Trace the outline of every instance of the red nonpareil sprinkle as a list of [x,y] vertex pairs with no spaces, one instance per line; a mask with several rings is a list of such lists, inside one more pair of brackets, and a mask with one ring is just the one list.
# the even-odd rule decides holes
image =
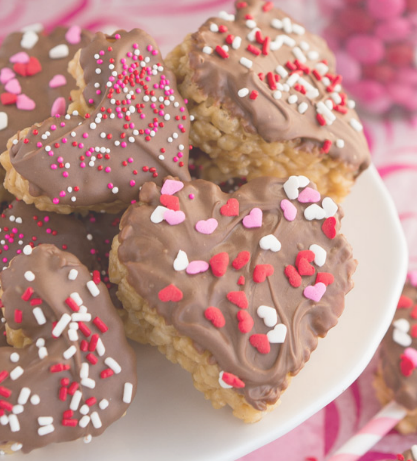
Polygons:
[[256,47],[253,45],[249,44],[247,47],[247,50],[256,56],[259,56],[261,54],[261,50]]
[[219,31],[220,33],[224,33],[227,32],[228,29],[227,28],[225,25],[219,25]]
[[15,309],[14,314],[14,321],[17,323],[21,323],[23,318],[23,312],[21,310],[17,309]]
[[316,118],[318,122],[321,126],[325,126],[326,125],[326,121],[322,114],[316,114]]
[[65,387],[61,387],[59,391],[59,398],[61,401],[65,401],[67,397],[68,393],[68,389]]
[[97,334],[93,334],[90,340],[89,347],[88,345],[88,349],[90,352],[94,352],[96,349],[97,344],[99,339],[99,335]]
[[69,382],[69,378],[62,378],[60,382],[61,382],[61,386],[67,387],[68,386],[70,381]]
[[346,106],[338,105],[334,105],[334,110],[338,111],[340,113],[345,114],[349,111],[348,110]]
[[287,63],[285,64],[288,69],[292,71],[296,71],[297,70],[297,66],[292,62],[291,61],[287,61]]
[[108,327],[98,316],[94,318],[93,322],[98,329],[103,333],[107,332],[108,331]]
[[258,76],[261,81],[263,81],[265,77],[264,73],[260,72],[259,74],[258,72]]
[[260,264],[255,266],[253,274],[253,279],[255,283],[261,283],[265,281],[267,277],[272,276],[274,272],[274,268],[272,265],[268,264]]
[[59,364],[52,365],[49,369],[50,372],[52,373],[56,373],[68,370],[69,368],[70,370],[70,365],[66,364],[58,363]]
[[267,81],[270,89],[272,90],[276,90],[277,87],[276,82],[274,76],[275,75],[271,72],[268,72],[267,75]]
[[103,379],[105,379],[114,375],[114,371],[111,369],[109,368],[104,370],[100,373],[100,377]]
[[326,154],[329,152],[332,145],[332,141],[330,140],[325,140],[323,143],[321,151]]
[[5,370],[0,372],[0,383],[4,381],[9,375],[9,373]]
[[36,306],[42,304],[42,299],[40,298],[34,298],[30,300],[30,305],[32,306]]
[[242,334],[248,333],[252,330],[254,323],[252,316],[245,310],[241,310],[237,312],[238,327],[241,333],[244,333]]
[[80,348],[82,352],[86,352],[88,349],[88,345],[89,343],[85,340],[83,339],[80,343]]
[[27,301],[28,301],[34,292],[34,289],[32,287],[28,287],[25,291],[21,297],[22,300]]
[[290,284],[292,287],[297,288],[301,285],[302,281],[300,274],[298,272],[294,266],[290,265],[287,265],[284,271],[285,276],[287,277]]
[[236,4],[236,8],[239,9],[245,8],[247,5],[247,3],[245,2],[239,2]]
[[241,251],[234,260],[233,259],[232,265],[234,269],[239,270],[242,268],[249,262],[250,258],[250,252],[246,251]]
[[235,291],[227,293],[227,300],[234,304],[238,307],[242,309],[247,309],[248,307],[248,301],[245,292],[241,291]]
[[62,425],[65,426],[74,427],[78,425],[78,420],[74,419],[63,419],[62,421]]
[[229,262],[229,257],[228,253],[224,252],[222,252],[215,255],[211,258],[209,262],[213,275],[217,277],[221,277],[225,275]]
[[89,407],[94,406],[92,405],[96,404],[97,400],[95,397],[92,397],[88,398],[85,402]]
[[397,309],[406,308],[410,308],[413,304],[413,303],[412,299],[404,295],[401,295],[397,305]]
[[417,305],[415,305],[410,315],[412,317],[410,318],[417,319]]
[[317,80],[320,81],[322,80],[322,77],[320,73],[315,69],[312,72],[312,73]]
[[98,270],[94,270],[93,273],[93,280],[96,285],[98,285],[100,283],[101,279],[100,272]]
[[4,400],[0,400],[0,408],[5,410],[8,411],[12,411],[13,409],[13,405],[11,403]]
[[79,387],[79,383],[75,382],[74,382],[69,386],[68,390],[68,394],[72,396],[77,391]]
[[83,334],[83,335],[87,337],[91,335],[91,331],[84,323],[80,321],[79,323],[78,321],[79,329]]
[[400,358],[401,359],[400,366],[400,370],[402,374],[406,377],[408,377],[412,374],[415,367],[411,359],[405,355],[401,355]]
[[81,309],[80,308],[76,302],[70,297],[69,297],[65,299],[65,302],[69,308],[75,312],[77,312]]
[[86,359],[93,365],[97,364],[98,360],[98,359],[94,354],[90,353],[89,352],[86,356]]
[[417,337],[417,324],[416,324],[412,326],[411,331],[410,333],[413,338]]
[[225,326],[225,319],[223,314],[219,308],[212,306],[211,306],[204,310],[204,317],[213,324],[213,326],[217,328],[221,328]]
[[268,354],[270,351],[270,344],[268,338],[265,334],[254,334],[250,336],[249,341],[251,345],[257,349],[259,353],[264,354]]
[[262,48],[262,53],[263,55],[267,55],[269,54],[269,50],[271,39],[268,35],[267,37],[265,37]]
[[330,239],[334,239],[335,238],[337,234],[336,227],[336,218],[334,217],[329,217],[323,222],[322,226],[322,230],[325,235]]
[[257,30],[255,34],[255,38],[258,44],[263,44],[264,40],[263,35],[262,37],[262,32],[259,30]]
[[11,390],[5,387],[1,386],[0,387],[0,395],[6,398],[10,397],[10,396],[12,392]]
[[244,276],[240,276],[237,283],[239,285],[244,285],[245,283],[245,278]]
[[63,412],[63,419],[68,419],[72,418],[74,414],[73,410],[67,410]]
[[266,12],[267,12],[274,8],[272,7],[274,6],[273,2],[269,1],[265,3],[262,8],[263,11]]
[[228,45],[231,45],[232,44],[235,37],[233,36],[235,35],[229,34],[226,38],[225,40]]
[[[397,457],[397,461],[405,461],[405,459],[403,455],[402,454],[398,454],[396,455]],[[412,461],[411,459],[407,461]]]
[[258,96],[258,91],[254,90],[250,93],[250,96],[249,96],[251,100],[255,100]]
[[215,50],[220,57],[224,59],[225,59],[229,58],[229,54],[220,46],[218,44],[215,49]]
[[244,382],[242,381],[236,376],[230,373],[224,372],[222,376],[222,380],[227,384],[235,388],[244,388],[245,386]]
[[178,302],[182,300],[183,296],[183,294],[181,290],[174,285],[172,284],[171,284],[159,291],[158,296],[159,300],[163,302]]

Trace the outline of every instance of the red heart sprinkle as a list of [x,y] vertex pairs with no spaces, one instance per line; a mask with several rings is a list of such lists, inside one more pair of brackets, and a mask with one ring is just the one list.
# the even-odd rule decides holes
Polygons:
[[327,286],[333,283],[334,281],[334,277],[332,274],[324,272],[320,273],[317,273],[316,279],[315,283],[323,283]]
[[298,253],[296,257],[295,265],[298,267],[299,260],[302,258],[306,259],[309,262],[313,262],[315,258],[315,255],[313,251],[309,250],[303,250]]
[[253,319],[250,314],[246,311],[242,310],[237,312],[237,318],[239,322],[238,325],[239,330],[243,333],[248,333],[252,330],[254,323]]
[[399,300],[397,305],[397,309],[406,308],[410,308],[413,304],[413,303],[412,299],[404,295],[402,295]]
[[237,283],[239,285],[244,285],[245,283],[245,278],[244,276],[240,276]]
[[26,64],[22,63],[15,63],[13,67],[14,72],[24,77],[28,76],[27,75],[27,68]]
[[17,99],[17,95],[10,93],[2,93],[0,96],[1,103],[5,105],[8,105],[16,103]]
[[416,324],[412,326],[410,333],[411,337],[416,338],[417,336],[417,324]]
[[172,284],[171,284],[160,291],[159,290],[158,297],[162,302],[171,302],[169,301],[176,302],[182,300],[183,296],[183,295],[182,291]]
[[301,285],[302,281],[301,277],[294,266],[290,265],[289,265],[285,268],[284,272],[286,276],[289,280],[289,282],[294,288],[298,288]]
[[322,226],[322,230],[325,235],[330,239],[334,239],[335,238],[337,234],[336,227],[336,219],[333,217],[329,217],[323,222]]
[[224,372],[222,376],[222,380],[227,384],[233,387],[238,388],[244,388],[245,386],[245,384],[236,376],[230,373]]
[[402,374],[406,377],[409,377],[412,373],[415,367],[411,359],[404,355],[401,355],[400,369]]
[[217,277],[221,277],[222,276],[226,273],[228,264],[229,264],[229,257],[228,253],[224,252],[217,254],[212,257],[209,262],[213,275]]
[[416,304],[413,308],[413,309],[410,315],[412,317],[410,318],[417,319],[417,306]]
[[179,211],[180,209],[180,205],[178,196],[163,194],[160,197],[160,203],[167,208],[172,210],[175,211]]
[[230,292],[227,294],[227,298],[229,301],[237,306],[242,309],[247,309],[248,307],[248,301],[245,292],[241,291],[233,291],[235,292]]
[[220,213],[224,216],[238,216],[239,214],[239,203],[237,199],[233,198],[232,198],[227,201],[227,203],[220,208]]
[[244,267],[248,262],[250,258],[250,252],[246,251],[243,251],[239,253],[232,263],[233,268],[237,270],[238,270]]
[[315,268],[310,264],[306,258],[300,258],[297,265],[299,274],[302,276],[310,276],[314,274],[315,272]]
[[271,276],[273,275],[274,271],[274,269],[272,265],[268,264],[263,264],[265,265],[256,265],[253,274],[253,278],[254,282],[259,283],[261,283],[265,281],[266,277]]
[[204,315],[206,319],[212,322],[213,326],[217,327],[215,328],[220,328],[224,327],[225,323],[225,319],[223,314],[219,308],[212,306],[210,306],[205,310]]
[[251,345],[257,349],[259,353],[264,354],[266,354],[270,352],[270,344],[268,339],[266,335],[264,334],[255,334],[250,336],[249,340]]
[[30,57],[30,59],[28,63],[26,65],[26,75],[28,76],[32,76],[42,71],[42,67],[40,63],[37,58],[33,57]]

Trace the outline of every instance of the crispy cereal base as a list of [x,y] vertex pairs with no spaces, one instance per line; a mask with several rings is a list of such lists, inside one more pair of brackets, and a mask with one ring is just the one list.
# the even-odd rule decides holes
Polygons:
[[[188,109],[194,120],[191,124],[190,143],[209,155],[213,163],[220,171],[222,181],[236,177],[245,177],[249,180],[261,176],[271,176],[286,178],[292,175],[306,175],[316,184],[321,194],[332,197],[336,202],[341,202],[348,193],[355,181],[358,171],[346,164],[339,162],[320,152],[319,148],[308,152],[300,149],[301,139],[283,142],[267,142],[259,135],[245,131],[240,119],[231,115],[222,105],[203,93],[193,81],[193,72],[190,66],[188,56],[193,44],[191,35],[188,35],[183,42],[170,53],[164,61],[173,70],[177,78],[178,88],[183,98],[188,99]],[[213,178],[214,168],[203,169],[203,179],[211,180],[220,178]]]
[[113,241],[112,249],[110,255],[110,265],[109,272],[111,281],[118,284],[118,290],[117,295],[123,304],[125,311],[121,316],[124,324],[127,337],[138,342],[155,346],[173,363],[178,363],[186,370],[191,373],[194,385],[198,390],[204,393],[206,399],[210,400],[214,408],[218,409],[228,405],[233,409],[233,415],[247,423],[253,423],[258,421],[266,414],[279,405],[280,399],[274,405],[268,405],[266,411],[259,411],[248,404],[244,396],[231,389],[225,389],[220,386],[219,379],[220,367],[216,364],[210,364],[211,354],[207,351],[201,354],[196,350],[191,339],[181,335],[172,325],[166,325],[164,318],[156,313],[141,296],[139,296],[127,280],[127,268],[118,260],[118,248],[120,244],[117,235]]

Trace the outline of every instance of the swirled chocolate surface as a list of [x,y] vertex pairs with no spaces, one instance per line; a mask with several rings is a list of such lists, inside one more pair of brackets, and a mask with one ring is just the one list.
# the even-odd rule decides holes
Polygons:
[[75,26],[69,28],[57,27],[48,34],[43,31],[29,29],[24,32],[16,32],[9,35],[5,38],[0,48],[0,144],[1,152],[5,151],[7,141],[18,131],[32,125],[58,113],[65,114],[69,103],[70,91],[76,88],[75,79],[67,72],[68,64],[78,49],[84,47],[91,40],[92,34]]
[[55,246],[46,244],[38,247],[14,258],[9,267],[0,274],[4,314],[8,324],[13,330],[22,329],[25,336],[31,340],[32,344],[23,348],[0,348],[1,411],[0,422],[0,440],[14,443],[11,450],[27,452],[54,442],[74,440],[87,435],[98,436],[113,422],[124,414],[136,392],[136,361],[132,350],[126,341],[121,322],[112,304],[105,286],[102,282],[93,281],[87,268],[72,254],[58,250]]
[[300,138],[304,141],[300,148],[309,151],[318,145],[327,154],[359,171],[365,169],[370,163],[369,149],[354,107],[354,102],[349,100],[340,85],[341,77],[335,73],[335,58],[323,39],[310,33],[280,10],[273,7],[273,3],[257,0],[237,1],[235,15],[222,12],[219,17],[209,18],[192,37],[192,47],[188,57],[192,73],[192,80],[205,95],[214,100],[214,104],[221,104],[234,116],[240,119],[246,131],[259,134],[267,142],[294,140]]
[[76,115],[47,119],[41,126],[32,128],[27,136],[11,148],[10,155],[12,164],[19,174],[29,181],[29,191],[32,196],[46,195],[55,204],[64,204],[73,207],[85,207],[118,201],[129,204],[137,197],[139,189],[145,181],[154,180],[159,184],[168,173],[183,179],[190,179],[187,168],[189,117],[185,104],[176,89],[175,76],[165,68],[157,44],[149,35],[137,28],[129,32],[119,31],[111,37],[98,32],[89,45],[82,49],[80,59],[85,85],[83,96],[92,111],[84,117]]
[[[127,282],[170,324],[182,335],[192,339],[198,350],[208,350],[222,372],[218,380],[223,387],[235,387],[255,409],[264,410],[267,404],[276,402],[280,394],[288,385],[287,374],[294,375],[299,372],[322,337],[335,325],[344,308],[344,297],[353,285],[351,276],[356,267],[351,248],[339,230],[343,212],[329,199],[323,199],[306,177],[291,177],[288,182],[273,178],[258,178],[246,184],[232,194],[223,193],[215,184],[200,180],[185,183],[167,178],[162,188],[151,182],[143,186],[139,199],[141,203],[132,205],[122,217],[118,258],[127,269]],[[314,212],[321,213],[319,220],[312,217]]]

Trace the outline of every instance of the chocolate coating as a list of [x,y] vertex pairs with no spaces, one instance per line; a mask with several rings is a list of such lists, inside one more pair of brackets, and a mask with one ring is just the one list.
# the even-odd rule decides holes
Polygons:
[[[275,403],[288,384],[287,374],[294,375],[300,371],[317,345],[318,337],[323,337],[336,323],[344,308],[344,296],[352,287],[351,276],[356,267],[350,246],[340,233],[332,240],[321,231],[323,220],[307,221],[302,214],[309,204],[291,200],[298,213],[292,222],[284,218],[280,205],[287,197],[283,189],[284,181],[274,178],[258,178],[243,186],[233,194],[223,193],[217,185],[201,180],[185,183],[182,189],[173,195],[179,199],[179,208],[185,215],[185,221],[171,226],[165,219],[158,224],[151,221],[151,216],[164,199],[158,186],[150,182],[143,186],[139,199],[142,204],[132,205],[122,217],[118,257],[127,270],[127,282],[170,324],[182,335],[192,339],[199,351],[208,350],[222,371],[233,374],[243,381],[245,387],[237,389],[255,409],[264,410],[267,404]],[[311,244],[319,245],[328,253],[323,267],[314,266],[314,275],[302,277],[301,287],[292,287],[283,271],[289,265],[294,265],[300,250],[308,250]],[[257,314],[257,310],[261,305],[268,306],[277,314],[277,324],[285,324],[287,335],[283,344],[270,342],[270,353],[260,353],[251,343],[254,335],[261,335],[260,340],[268,342],[266,335],[271,330]],[[305,287],[315,285],[317,272],[328,272],[334,274],[334,282],[329,285],[321,300],[314,302],[303,295]],[[192,275],[183,270],[174,270],[173,266],[180,249],[186,253],[189,263],[196,261],[209,263],[206,271]],[[271,234],[283,244],[278,252],[260,248],[260,239]],[[206,317],[208,307],[217,307],[225,321],[224,327],[216,328]],[[262,210],[262,227],[246,228],[248,214],[256,208]],[[242,333],[236,316],[242,312],[249,314],[254,323],[250,331]],[[249,307],[241,309],[226,297],[231,292],[245,293]],[[195,230],[201,220],[215,219],[218,225],[210,235]],[[224,275],[215,275],[211,259],[218,254],[222,260],[227,256]],[[175,302],[166,300],[162,290],[173,284],[183,295]],[[224,206],[233,199],[238,201],[239,210],[236,216],[226,216]],[[262,282],[255,274],[264,265],[271,265],[274,271]],[[250,253],[250,262],[236,269],[236,257],[243,251]],[[343,214],[340,209],[335,214],[337,231]]]
[[22,252],[25,245],[35,246],[46,243],[53,244],[60,249],[71,252],[85,265],[91,270],[96,269],[97,263],[91,235],[84,224],[74,216],[51,213],[38,210],[34,205],[27,205],[23,201],[15,200],[0,214],[0,257],[3,264],[0,268],[6,268],[11,259]]
[[[358,119],[356,112],[344,104],[341,110],[346,111],[346,115],[336,110],[330,110],[336,120],[322,127],[317,120],[317,104],[330,99],[332,106],[339,106],[339,102],[333,104],[331,96],[336,90],[331,91],[333,84],[326,85],[323,78],[318,79],[311,73],[319,61],[326,60],[329,68],[328,74],[336,78],[334,56],[323,39],[306,31],[279,9],[266,7],[266,3],[260,0],[248,0],[244,2],[237,0],[235,19],[209,18],[192,37],[192,48],[188,56],[192,73],[192,80],[203,93],[213,99],[214,104],[221,104],[235,117],[239,118],[248,133],[257,133],[267,142],[294,140],[300,138],[304,141],[299,148],[310,152],[315,146],[322,147],[325,140],[329,140],[333,143],[328,154],[339,161],[350,165],[359,172],[370,164],[370,155],[366,140],[362,131],[357,131],[349,125],[351,119]],[[298,61],[302,65],[293,69],[300,73],[302,79],[286,90],[284,84],[288,81],[287,77],[280,77],[279,83],[275,81],[274,76],[279,74],[277,66],[283,66],[290,76],[293,72],[285,63]],[[261,41],[267,37],[271,40],[268,53],[264,55],[264,46],[255,39],[255,27],[261,30]],[[291,44],[281,43],[278,49],[272,50],[277,36],[287,37]],[[215,48],[228,45],[227,58],[221,58]],[[237,49],[227,40],[228,36],[241,38],[241,43]],[[295,103],[288,103],[289,95],[296,95],[299,100]],[[245,58],[252,63],[250,68],[240,63],[241,58]],[[300,113],[299,105],[304,102],[308,107],[305,113]],[[241,98],[237,93],[245,87],[248,91],[247,95]],[[346,144],[341,148],[337,147],[335,142],[340,139]],[[227,27],[226,31],[212,31],[211,27],[216,29],[220,26]],[[208,46],[214,51],[209,55],[202,50]],[[301,84],[308,94],[303,94],[304,90],[297,91],[297,84]],[[272,73],[273,87],[268,82],[268,73]],[[247,50],[248,46],[255,48],[258,56]],[[250,94],[254,91],[258,92],[256,99],[251,99]],[[279,20],[281,27],[271,25],[273,21]],[[281,94],[280,99],[274,98],[277,91]],[[308,95],[311,89],[307,85],[313,88],[313,95]],[[294,24],[298,26],[297,33],[293,29]],[[246,38],[250,34],[254,35],[250,39]],[[284,18],[290,22],[282,23]],[[299,53],[293,53],[296,47]]]
[[[398,307],[393,320],[381,344],[380,355],[380,364],[383,378],[386,385],[392,390],[395,401],[410,410],[417,410],[417,372],[414,368],[408,376],[403,373],[401,364],[407,348],[417,350],[417,288],[407,282],[404,287],[399,306],[404,306],[403,300],[408,299],[407,307]],[[401,335],[401,339],[410,341],[408,345],[402,344],[394,339],[395,322],[400,320],[409,326],[409,331]]]
[[[26,403],[20,403],[24,410],[16,415],[21,429],[11,431],[11,424],[0,425],[0,440],[23,444],[22,449],[24,453],[54,442],[73,440],[90,434],[94,436],[100,435],[109,425],[124,414],[130,404],[123,402],[125,382],[133,384],[133,397],[136,390],[136,363],[133,351],[124,337],[123,328],[103,283],[98,283],[99,294],[94,297],[85,284],[92,280],[88,270],[73,254],[61,251],[52,245],[43,245],[34,249],[31,255],[20,255],[13,259],[9,268],[0,274],[0,279],[3,291],[2,300],[8,325],[15,330],[21,328],[32,344],[22,349],[0,348],[0,370],[9,372],[8,377],[2,380],[2,386],[11,390],[11,395],[3,400],[15,406],[19,402],[22,388],[30,388],[30,396]],[[52,323],[61,320],[65,314],[75,314],[64,301],[73,293],[78,293],[92,319],[99,317],[108,327],[108,331],[102,332],[93,321],[83,321],[92,332],[86,337],[81,331],[81,321],[77,332],[79,340],[70,340],[68,324],[58,339],[51,337]],[[87,414],[93,418],[96,411],[102,425],[90,420],[84,429],[78,423],[73,426],[64,425],[63,421],[73,420],[80,421],[86,408],[82,409],[86,401],[93,396],[96,400],[94,404],[91,400]],[[98,348],[90,352],[98,362],[93,365],[86,358],[90,351],[83,352],[82,340],[87,340],[87,346],[91,347],[93,335],[98,335],[105,347],[104,354],[100,355]],[[41,302],[36,305],[42,309],[46,321],[43,325],[38,324],[33,313],[34,305],[22,298],[30,286],[34,291],[30,300],[41,298]],[[104,379],[100,377],[101,372],[109,367],[105,362],[110,356],[121,366],[121,372]],[[38,431],[41,427],[38,417],[51,417],[54,431],[39,436]],[[82,394],[80,403],[72,408],[73,414],[65,414],[74,404],[74,394],[71,390],[72,383],[78,383],[78,389]],[[84,363],[89,364],[87,377],[95,383],[94,389],[80,378],[81,367]],[[48,355],[40,359],[39,338],[44,340]],[[23,374],[14,381],[9,373],[18,366],[23,369]],[[63,353],[75,345],[74,356],[64,359]],[[68,366],[67,370],[51,372],[51,368],[60,365]],[[105,398],[109,403],[108,408],[102,409],[98,404]],[[69,274],[72,269],[77,271],[76,280],[69,280]],[[22,322],[16,322],[16,310],[22,311]],[[33,282],[26,279],[27,270],[35,275]],[[10,360],[11,353],[16,353],[20,356],[15,363]],[[31,398],[37,394],[41,400],[35,405]],[[61,399],[62,388],[67,389]],[[9,416],[11,411],[5,410],[5,415]],[[61,379],[68,379],[64,384]]]
[[[129,32],[119,31],[111,37],[98,32],[89,45],[82,49],[80,58],[85,84],[83,95],[92,112],[84,118],[77,115],[49,119],[28,134],[26,143],[22,140],[11,148],[10,154],[12,165],[30,183],[29,191],[32,196],[46,195],[56,204],[64,204],[73,207],[85,207],[121,201],[127,206],[136,198],[143,182],[153,180],[159,184],[168,173],[183,179],[190,179],[187,169],[189,117],[184,102],[176,89],[175,76],[165,69],[156,42],[146,33],[136,28]],[[41,138],[46,132],[50,133],[45,141]]]
[[[51,116],[51,110],[55,101],[59,98],[64,98],[67,108],[71,90],[76,88],[75,79],[67,72],[68,64],[78,49],[85,46],[91,39],[93,33],[74,27],[70,28],[57,27],[48,34],[44,32],[39,33],[31,32],[38,38],[36,42],[31,48],[23,47],[21,43],[26,33],[16,32],[9,35],[5,38],[0,49],[0,92],[3,99],[5,94],[12,95],[8,90],[10,82],[5,75],[5,69],[13,72],[21,90],[20,94],[25,95],[35,103],[34,110],[18,109],[16,103],[5,104],[0,102],[0,111],[7,114],[7,126],[0,130],[0,144],[1,152],[5,151],[7,140],[20,130],[42,121]],[[25,62],[12,63],[10,59],[18,53],[25,53],[30,58],[36,58],[40,64],[42,70],[32,75],[25,76]],[[50,50],[59,45],[64,45],[68,47],[68,54],[59,58],[53,58],[49,56]],[[71,33],[71,44],[65,36],[71,28],[71,32],[78,31],[79,35]],[[60,86],[50,85],[51,80],[56,76],[65,77],[55,81]],[[21,57],[20,61],[27,60]]]

